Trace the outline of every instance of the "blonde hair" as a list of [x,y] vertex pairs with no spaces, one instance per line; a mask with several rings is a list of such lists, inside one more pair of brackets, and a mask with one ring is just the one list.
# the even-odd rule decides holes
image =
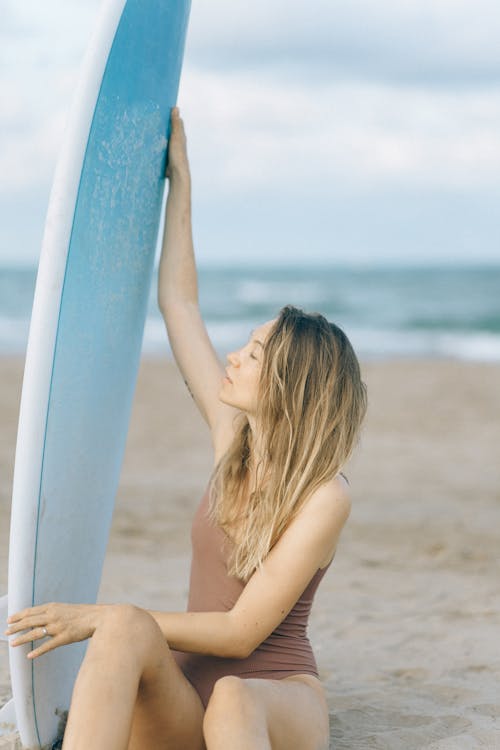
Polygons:
[[336,475],[352,454],[367,407],[367,394],[356,355],[345,333],[337,326],[318,314],[308,314],[292,306],[287,306],[282,309],[265,342],[256,419],[259,429],[259,444],[264,446],[264,456],[257,467],[255,488],[251,492],[248,486],[250,461],[252,454],[252,434],[247,417],[243,412],[236,418],[234,440],[214,470],[210,487],[211,518],[229,535],[238,529],[228,562],[228,573],[246,581],[262,562],[315,489]]

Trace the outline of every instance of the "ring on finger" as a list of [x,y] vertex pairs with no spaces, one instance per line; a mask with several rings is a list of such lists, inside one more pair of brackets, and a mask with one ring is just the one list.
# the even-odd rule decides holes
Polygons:
[[46,627],[42,627],[42,631],[44,635],[44,637],[48,637],[49,635]]

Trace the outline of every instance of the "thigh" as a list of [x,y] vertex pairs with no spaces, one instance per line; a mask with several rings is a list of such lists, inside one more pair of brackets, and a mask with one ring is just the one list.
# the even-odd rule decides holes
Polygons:
[[171,748],[177,750],[205,750],[202,730],[204,707],[196,691],[179,668],[158,627],[158,638],[154,639],[149,658],[141,677],[132,719],[132,724],[128,750],[166,750]]
[[298,675],[278,680],[256,679],[245,680],[258,702],[262,705],[272,750],[329,750],[329,721],[328,708],[324,691],[319,679],[308,675]]

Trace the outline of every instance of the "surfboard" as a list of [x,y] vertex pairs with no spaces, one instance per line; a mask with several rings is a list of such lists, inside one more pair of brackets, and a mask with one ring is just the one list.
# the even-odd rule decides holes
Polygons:
[[[49,601],[92,603],[96,601],[120,473],[139,361],[162,204],[169,118],[177,96],[190,7],[190,0],[108,0],[103,6],[97,27],[86,55],[54,177],[41,253],[26,357],[15,460],[9,552],[8,595],[0,603],[0,613],[11,613]],[[64,646],[32,661],[25,657],[32,647],[9,648],[13,700],[0,712],[0,735],[17,726],[24,748],[50,748],[60,733],[86,643]]]

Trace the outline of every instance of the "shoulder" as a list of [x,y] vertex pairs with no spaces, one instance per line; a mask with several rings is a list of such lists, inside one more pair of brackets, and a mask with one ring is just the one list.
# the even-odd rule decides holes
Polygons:
[[315,489],[306,502],[301,510],[299,515],[316,516],[320,515],[323,520],[330,519],[337,523],[341,521],[345,522],[350,515],[352,503],[349,485],[343,475],[339,474]]
[[329,565],[335,555],[341,533],[349,517],[351,510],[351,500],[349,486],[346,479],[339,475],[318,487],[307,500],[293,522],[299,527],[302,535],[309,536],[321,556],[319,567],[323,568]]
[[336,477],[323,483],[312,492],[298,512],[285,532],[283,538],[293,539],[309,548],[313,555],[320,554],[322,563],[330,561],[333,556],[341,532],[350,514],[351,508],[351,500],[347,482],[341,477]]

